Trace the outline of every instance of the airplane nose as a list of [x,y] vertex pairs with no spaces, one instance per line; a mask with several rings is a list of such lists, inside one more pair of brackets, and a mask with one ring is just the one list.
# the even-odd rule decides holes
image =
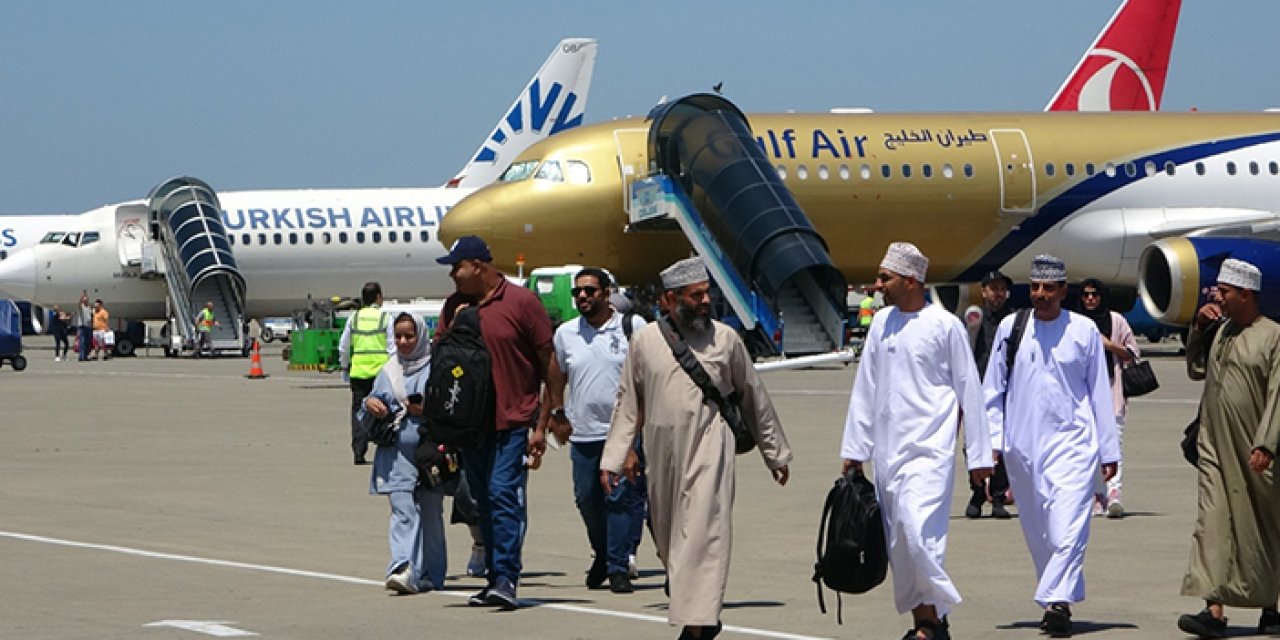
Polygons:
[[441,224],[438,238],[447,249],[460,237],[470,235],[478,236],[492,243],[492,213],[494,209],[492,201],[493,196],[490,189],[483,189],[468,196],[449,209]]
[[36,262],[33,250],[29,248],[17,252],[0,262],[0,294],[19,300],[33,300],[36,287]]

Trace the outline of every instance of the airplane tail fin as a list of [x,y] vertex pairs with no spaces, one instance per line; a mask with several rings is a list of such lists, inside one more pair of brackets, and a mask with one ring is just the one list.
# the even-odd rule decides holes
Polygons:
[[479,187],[495,181],[517,155],[533,144],[556,132],[577,126],[582,123],[598,46],[597,40],[589,38],[571,38],[560,41],[545,62],[467,164],[455,177],[446,183],[445,187]]
[[1125,0],[1047,106],[1045,111],[1156,111],[1160,106],[1180,9],[1181,0]]

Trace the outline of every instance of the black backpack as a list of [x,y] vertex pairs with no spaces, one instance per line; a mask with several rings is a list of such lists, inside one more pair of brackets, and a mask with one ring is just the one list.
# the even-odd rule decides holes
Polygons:
[[826,613],[822,590],[823,584],[837,592],[838,606],[838,623],[842,624],[842,605],[839,592],[864,593],[883,583],[887,573],[888,560],[886,543],[880,508],[872,483],[858,470],[839,477],[828,494],[824,508],[817,543],[817,559],[813,581],[817,584],[818,600],[822,613]]
[[491,376],[492,370],[491,357],[481,335],[478,311],[472,306],[458,312],[448,329],[433,346],[431,367],[424,390],[424,436],[432,442],[454,447],[467,448],[477,446],[493,428],[495,393]]

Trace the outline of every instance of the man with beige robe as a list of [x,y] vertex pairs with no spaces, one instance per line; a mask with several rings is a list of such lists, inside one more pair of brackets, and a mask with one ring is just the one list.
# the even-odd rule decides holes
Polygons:
[[1204,599],[1207,607],[1199,613],[1180,616],[1179,629],[1203,637],[1226,637],[1227,629],[1224,606],[1264,609],[1258,624],[1259,634],[1280,629],[1280,616],[1275,609],[1280,590],[1280,492],[1272,465],[1280,437],[1280,325],[1259,313],[1258,298],[1262,283],[1261,271],[1253,265],[1236,259],[1226,259],[1220,268],[1218,282],[1219,302],[1209,302],[1198,311],[1193,329],[1189,333],[1186,353],[1188,372],[1193,380],[1204,380],[1198,441],[1198,515],[1188,570],[1182,585],[1182,594]]
[[[732,537],[732,508],[735,490],[735,438],[719,411],[677,362],[658,322],[635,331],[622,372],[616,404],[600,466],[606,492],[616,485],[620,474],[634,475],[633,440],[642,431],[648,481],[650,524],[656,550],[666,569],[669,585],[669,623],[683,627],[680,638],[710,640],[721,631],[720,616],[728,575]],[[792,454],[769,397],[740,338],[731,328],[710,318],[709,276],[700,258],[679,261],[662,272],[663,303],[674,326],[725,398],[735,391],[741,396],[741,413],[778,485],[786,485]]]

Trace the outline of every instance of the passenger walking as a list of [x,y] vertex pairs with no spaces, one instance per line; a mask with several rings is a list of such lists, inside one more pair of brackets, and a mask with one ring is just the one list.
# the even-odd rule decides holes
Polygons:
[[876,282],[888,306],[874,316],[852,390],[841,449],[844,473],[872,460],[894,582],[895,603],[899,614],[911,612],[914,621],[905,638],[944,640],[950,637],[946,616],[962,598],[944,568],[953,481],[956,439],[963,419],[970,481],[980,488],[991,473],[993,453],[984,412],[981,382],[971,354],[965,328],[958,318],[937,306],[926,303],[924,284],[929,260],[912,244],[897,242],[891,244],[880,266]]
[[97,360],[102,360],[105,352],[105,358],[109,360],[111,358],[114,345],[114,335],[110,328],[110,315],[100,298],[94,301],[92,320],[94,354]]
[[1180,593],[1204,599],[1206,607],[1198,613],[1179,617],[1178,626],[1182,631],[1207,638],[1226,637],[1227,625],[1224,606],[1263,609],[1258,624],[1258,633],[1280,633],[1280,615],[1275,608],[1280,592],[1280,490],[1272,463],[1280,443],[1280,325],[1259,313],[1258,297],[1262,287],[1262,273],[1255,265],[1236,259],[1227,259],[1222,262],[1218,277],[1219,301],[1203,305],[1198,311],[1186,345],[1187,369],[1192,380],[1204,380],[1198,439],[1198,512],[1189,564]]
[[666,569],[669,585],[668,622],[682,627],[680,639],[713,639],[721,629],[720,619],[732,548],[732,509],[735,493],[735,436],[716,406],[678,363],[663,331],[675,331],[724,397],[739,396],[744,425],[754,437],[765,463],[778,485],[786,485],[792,453],[768,395],[737,332],[710,316],[710,285],[707,269],[699,257],[677,262],[662,272],[662,307],[669,312],[666,318],[635,331],[621,374],[619,390],[600,466],[601,481],[609,493],[621,485],[621,476],[635,478],[638,460],[633,443],[642,434],[647,467],[650,525],[657,552]]
[[[984,383],[987,414],[996,446],[1007,466],[1011,487],[1019,506],[1019,520],[1035,567],[1038,584],[1033,598],[1045,611],[1040,628],[1056,638],[1072,635],[1071,604],[1085,600],[1083,568],[1088,541],[1094,476],[1100,464],[1105,480],[1114,477],[1120,457],[1103,345],[1098,329],[1089,319],[1061,308],[1067,292],[1065,264],[1058,258],[1041,254],[1033,259],[1030,274],[1032,310],[1006,317],[997,329]],[[1016,349],[1011,371],[1005,360],[1009,348]]]
[[471,605],[516,609],[519,605],[517,591],[522,565],[522,548],[527,521],[526,488],[528,471],[525,456],[541,456],[545,450],[545,434],[538,420],[541,390],[552,354],[552,330],[549,316],[534,292],[511,283],[494,267],[488,245],[478,236],[465,236],[454,242],[447,254],[436,261],[450,266],[456,290],[446,301],[442,310],[442,331],[446,332],[455,315],[466,305],[477,308],[482,339],[490,355],[495,396],[494,425],[479,446],[463,449],[463,467],[470,493],[475,500],[485,547],[487,586],[468,600]]
[[[1127,410],[1127,399],[1124,395],[1122,372],[1124,364],[1140,356],[1140,350],[1132,330],[1124,316],[1110,309],[1109,290],[1096,278],[1087,278],[1080,284],[1078,312],[1092,320],[1099,329],[1105,351],[1119,446],[1123,458],[1123,439]],[[1121,518],[1124,514],[1121,492],[1122,488],[1123,462],[1119,462],[1115,475],[1109,480],[1103,480],[1101,470],[1095,475],[1093,511],[1094,515],[1105,515],[1110,518]]]
[[[986,274],[981,281],[982,304],[978,321],[967,327],[979,376],[985,376],[994,335],[1001,321],[1012,312],[1007,303],[1012,283],[1010,278],[997,269]],[[999,455],[988,483],[970,483],[971,496],[965,512],[966,517],[973,519],[981,517],[982,507],[989,497],[992,504],[991,516],[998,519],[1007,519],[1012,516],[1005,507],[1009,502],[1009,482],[1006,467]]]
[[73,323],[77,331],[77,343],[78,361],[88,361],[93,341],[93,311],[86,291],[82,291],[76,310],[73,316]]
[[388,495],[391,511],[388,535],[391,559],[386,571],[385,587],[403,595],[443,588],[447,565],[446,543],[443,516],[444,486],[429,487],[426,483],[419,483],[414,462],[423,410],[421,393],[429,370],[429,344],[422,318],[402,312],[395,319],[393,326],[396,355],[382,367],[369,394],[362,403],[365,421],[393,416],[400,424],[396,444],[377,446],[372,469],[370,493]]
[[389,315],[380,309],[383,299],[380,285],[376,282],[368,282],[363,286],[361,296],[362,308],[348,318],[339,340],[339,351],[340,367],[351,391],[350,427],[353,464],[360,465],[367,464],[368,436],[358,417],[364,399],[369,393],[379,372],[390,356],[395,353],[393,327]]
[[[645,499],[639,480],[624,479],[607,495],[599,480],[600,462],[609,428],[623,363],[629,348],[629,336],[646,323],[641,317],[616,312],[609,302],[611,278],[601,269],[587,268],[576,273],[572,290],[579,318],[559,325],[554,334],[555,357],[551,360],[547,377],[547,398],[541,418],[558,441],[571,443],[572,477],[575,501],[586,528],[594,560],[587,573],[586,586],[593,589],[602,587],[607,579],[613,593],[630,593],[634,591],[629,574],[629,561],[633,551],[632,532],[642,525],[643,513],[634,504]],[[566,382],[568,387],[567,403],[565,395]]]
[[60,306],[55,304],[52,309],[49,315],[49,332],[54,340],[55,361],[62,361],[67,357],[68,349],[68,323],[71,318],[68,314],[61,310]]

